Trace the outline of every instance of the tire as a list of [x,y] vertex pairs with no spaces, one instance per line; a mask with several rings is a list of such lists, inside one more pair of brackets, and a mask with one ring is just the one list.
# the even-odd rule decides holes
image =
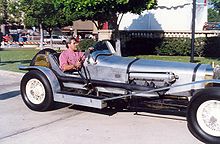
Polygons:
[[187,124],[190,131],[194,136],[203,142],[209,144],[219,144],[220,142],[220,89],[218,88],[208,88],[200,91],[194,95],[190,102],[188,106],[187,113]]
[[35,111],[46,111],[51,109],[54,103],[52,90],[49,82],[45,75],[40,71],[38,70],[31,70],[23,76],[20,87],[21,93],[22,98],[27,107]]

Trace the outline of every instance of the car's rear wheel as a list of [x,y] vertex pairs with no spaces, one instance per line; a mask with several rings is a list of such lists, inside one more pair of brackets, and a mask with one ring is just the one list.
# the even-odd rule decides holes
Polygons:
[[201,91],[194,95],[189,104],[187,112],[187,117],[188,127],[191,133],[200,140],[206,143],[217,144],[219,144],[220,140],[220,89],[214,88],[210,88],[202,90]]
[[53,95],[50,84],[48,80],[44,74],[41,71],[37,70],[32,70],[25,74],[21,81],[20,90],[21,88],[21,95],[24,102],[30,109],[37,111],[45,111],[50,109],[53,105]]

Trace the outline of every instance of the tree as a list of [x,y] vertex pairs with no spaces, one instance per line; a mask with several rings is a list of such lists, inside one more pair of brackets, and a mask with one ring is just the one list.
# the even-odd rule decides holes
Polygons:
[[6,24],[8,19],[8,1],[6,0],[0,0],[0,24]]
[[153,8],[156,4],[156,0],[144,0],[140,1],[132,0],[57,0],[54,2],[58,5],[63,5],[65,14],[69,16],[74,17],[74,19],[89,20],[94,21],[98,21],[100,25],[96,26],[99,30],[104,22],[109,22],[113,24],[113,28],[117,30],[117,22],[119,14],[121,14],[129,12],[139,14],[144,10]]
[[211,22],[220,22],[220,17],[219,12],[212,8],[209,8],[208,11],[208,21]]
[[[28,27],[35,27],[33,26],[40,28],[41,34],[41,49],[43,46],[42,47],[43,39],[43,30],[46,30],[49,34],[51,37],[52,32],[55,27],[59,27],[64,26],[70,24],[70,23],[63,14],[62,9],[59,7],[55,7],[53,1],[49,0],[21,0],[19,1],[20,9],[24,15],[24,24]],[[51,44],[52,46],[52,42],[51,40]]]
[[211,2],[209,2],[212,6],[213,4],[213,8],[217,11],[220,12],[220,0],[208,0]]
[[139,1],[135,0],[55,0],[56,5],[63,5],[64,11],[66,15],[72,16],[76,19],[86,20],[90,20],[94,22],[96,21],[100,22],[96,25],[99,30],[104,22],[108,22],[112,24],[112,27],[115,33],[115,40],[119,39],[119,34],[118,29],[119,25],[118,21],[120,21],[119,16],[121,14],[123,14],[129,12],[137,14],[139,14],[143,11],[147,9],[152,9],[156,4],[156,0],[143,0]]
[[12,1],[8,1],[8,9],[7,7],[8,11],[8,16],[9,14],[8,19],[8,23],[18,25],[22,25],[23,21],[22,17],[22,13],[19,9],[19,3],[17,1],[11,0]]
[[18,2],[14,0],[0,0],[0,24],[16,24],[21,25],[22,21],[22,13],[20,12],[18,6],[19,8]]
[[208,10],[208,21],[211,22],[219,22],[220,20],[220,0],[210,0],[209,2],[212,7],[211,6]]
[[1,31],[1,35],[2,33],[5,34],[6,33],[5,24],[9,23],[8,22],[8,1],[6,0],[0,0],[0,21]]
[[20,0],[20,8],[24,13],[24,22],[26,26],[32,27],[34,26],[39,27],[40,24],[42,24],[43,29],[45,29],[51,35],[53,28],[58,27],[62,27],[60,26],[69,24],[69,21],[66,21],[66,19],[62,12],[62,9],[58,8],[60,7],[55,7],[54,3],[50,0]]

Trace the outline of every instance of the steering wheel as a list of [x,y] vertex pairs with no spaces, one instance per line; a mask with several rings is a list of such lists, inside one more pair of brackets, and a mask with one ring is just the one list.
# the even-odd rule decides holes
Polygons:
[[[90,79],[89,79],[87,74],[87,70],[84,64],[84,62],[83,62],[80,69],[77,70],[78,73],[85,83],[86,84],[88,85],[90,83]],[[85,61],[87,58],[87,63],[90,57],[91,50],[87,50],[83,55],[85,57]],[[83,70],[84,71],[84,75],[82,74],[81,70]],[[85,77],[83,76],[85,75]]]

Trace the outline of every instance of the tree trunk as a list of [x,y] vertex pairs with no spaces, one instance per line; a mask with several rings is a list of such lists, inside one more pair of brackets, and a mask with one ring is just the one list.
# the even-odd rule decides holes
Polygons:
[[39,27],[40,25],[40,35],[41,33],[40,42],[40,49],[42,50],[44,48],[43,43],[43,30],[42,23],[40,23]]
[[2,24],[1,27],[1,31],[4,36],[6,34],[5,25],[6,24]]
[[53,47],[52,34],[52,30],[49,29],[50,41],[50,45],[52,49]]
[[114,29],[114,35],[115,47],[117,55],[121,56],[121,46],[120,37],[119,28],[119,24],[117,24],[118,18],[118,17],[115,13],[115,16],[113,16],[113,21],[112,22]]

